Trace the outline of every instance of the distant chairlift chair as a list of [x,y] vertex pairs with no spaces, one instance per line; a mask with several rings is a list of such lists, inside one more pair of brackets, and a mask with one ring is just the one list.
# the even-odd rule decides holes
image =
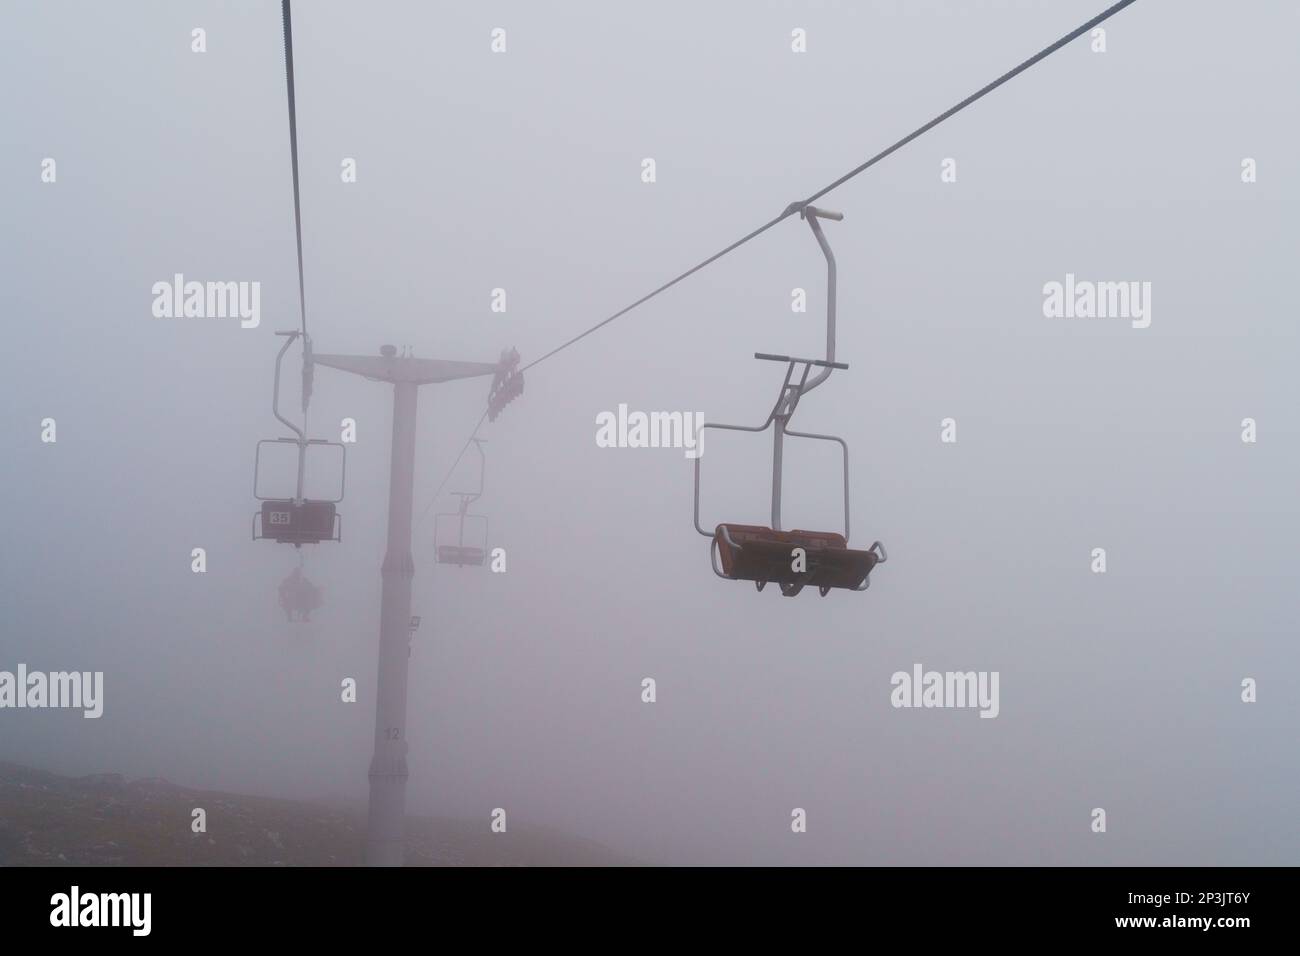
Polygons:
[[[835,362],[836,262],[817,219],[842,220],[843,215],[806,205],[799,212],[809,224],[828,263],[827,352],[825,360],[756,353],[756,359],[788,363],[779,397],[764,424],[757,426],[706,424],[700,427],[755,432],[773,427],[773,458],[771,504],[771,527],[722,522],[711,533],[700,526],[700,456],[695,458],[694,521],[697,532],[712,539],[710,557],[715,574],[725,579],[753,581],[760,592],[770,580],[778,584],[783,596],[794,597],[807,585],[816,586],[823,597],[833,588],[863,591],[869,587],[871,570],[888,559],[884,547],[878,540],[865,550],[849,549],[849,472],[847,443],[839,437],[789,430],[788,424],[802,397],[827,379],[834,369],[847,370],[847,364]],[[838,442],[843,452],[844,533],[781,530],[783,447],[786,436]],[[813,366],[821,369],[810,381],[809,376]]]
[[[464,566],[481,566],[485,563],[489,525],[486,515],[468,513],[468,507],[482,495],[485,472],[485,460],[481,439],[473,437],[472,441],[478,454],[480,463],[478,489],[474,492],[452,492],[460,498],[458,513],[439,513],[435,515],[434,537],[436,545],[437,563]],[[481,545],[465,545],[467,519],[475,523],[482,522],[482,533],[474,537]],[[454,520],[457,528],[455,543],[448,543],[442,529]]]
[[[300,333],[294,331],[277,333],[288,338],[276,358],[273,400],[273,415],[297,436],[258,441],[255,458],[254,497],[262,502],[261,510],[253,515],[253,538],[293,544],[297,549],[306,544],[340,540],[341,518],[336,511],[336,504],[342,500],[346,465],[346,448],[340,443],[306,438],[304,431],[283,417],[278,410],[281,367],[284,354]],[[293,498],[263,496],[260,492],[261,455],[262,445],[282,445],[287,443],[297,445],[297,477],[296,494]],[[309,446],[329,446],[338,448],[341,456],[339,491],[338,497],[327,499],[306,499],[303,493],[306,451]],[[303,407],[305,412],[309,397],[312,372],[310,340],[304,340]]]
[[300,563],[279,586],[279,603],[289,623],[310,623],[310,613],[319,608],[323,602],[320,588],[313,584],[303,575]]

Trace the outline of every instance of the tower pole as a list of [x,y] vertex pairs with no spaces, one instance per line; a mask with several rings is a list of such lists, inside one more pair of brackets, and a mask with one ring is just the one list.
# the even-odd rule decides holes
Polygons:
[[411,548],[415,446],[418,384],[406,380],[394,384],[394,394],[387,548],[381,572],[382,589],[374,751],[369,771],[369,800],[366,863],[371,866],[399,866],[403,863],[405,802],[408,774],[406,721],[412,585],[414,570]]
[[374,748],[369,770],[369,806],[365,861],[370,866],[398,866],[403,863],[405,802],[408,776],[407,707],[408,670],[411,636],[411,606],[414,565],[411,552],[417,405],[419,386],[500,374],[505,368],[502,363],[484,363],[398,356],[395,346],[383,345],[378,356],[312,353],[312,363],[391,384],[394,389],[387,548],[381,571],[382,582]]

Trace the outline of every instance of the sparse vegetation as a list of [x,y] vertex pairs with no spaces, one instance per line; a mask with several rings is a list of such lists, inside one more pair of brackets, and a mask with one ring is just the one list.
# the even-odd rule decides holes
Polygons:
[[[105,866],[313,866],[360,865],[363,857],[365,812],[336,809],[312,803],[189,789],[158,778],[129,780],[115,773],[68,777],[0,761],[0,866],[48,865]],[[410,816],[407,822],[406,865],[626,865],[634,863],[599,844],[512,821],[509,834],[491,834],[486,823]],[[207,833],[191,831],[191,812],[196,806],[207,810]]]

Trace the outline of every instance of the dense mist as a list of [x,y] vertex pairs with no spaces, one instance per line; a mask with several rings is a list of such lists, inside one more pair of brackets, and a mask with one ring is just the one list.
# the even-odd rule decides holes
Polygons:
[[[1104,54],[1082,38],[818,202],[846,218],[822,224],[839,264],[837,372],[801,402],[790,427],[844,437],[850,447],[851,547],[888,546],[867,591],[794,596],[717,578],[692,519],[693,461],[683,448],[600,447],[598,418],[621,407],[758,426],[777,400],[783,369],[754,352],[820,357],[825,352],[826,263],[797,215],[525,374],[526,391],[483,429],[486,546],[505,550],[507,571],[436,564],[435,517],[480,479],[472,452],[444,480],[483,411],[489,378],[423,386],[419,394],[408,717],[409,813],[489,823],[494,808],[654,864],[1282,864],[1300,854],[1295,556],[1300,441],[1294,383],[1300,348],[1290,284],[1299,251],[1294,4],[1143,1],[1107,22]],[[0,759],[63,773],[162,777],[192,787],[363,806],[373,740],[380,581],[387,526],[393,387],[317,365],[306,431],[335,442],[350,418],[341,541],[295,548],[252,538],[255,443],[291,434],[271,413],[276,333],[300,326],[281,27],[278,3],[8,3],[0,17],[0,193],[4,323],[0,670],[103,672],[101,718],[70,709],[0,709]],[[388,343],[417,357],[492,362],[511,346],[529,363],[815,191],[1098,12],[1100,2],[350,3],[297,4],[293,19],[307,322],[317,352],[375,355]],[[771,436],[709,432],[701,462],[701,524],[768,522]],[[841,465],[835,446],[790,441],[785,454],[784,525],[841,531]],[[894,706],[892,676],[912,669],[998,672],[999,710]],[[1148,322],[1045,316],[1045,285],[1077,281],[1149,283]],[[258,318],[157,316],[154,285],[185,280],[259,283]],[[324,599],[307,623],[288,623],[276,590],[299,562]],[[298,344],[285,355],[281,413],[301,422]],[[338,462],[321,454],[308,479],[329,487]]]

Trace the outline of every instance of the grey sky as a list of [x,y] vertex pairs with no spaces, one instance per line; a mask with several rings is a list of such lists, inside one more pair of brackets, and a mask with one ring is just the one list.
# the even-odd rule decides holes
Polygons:
[[[506,575],[433,566],[432,513],[416,527],[415,637],[410,676],[410,810],[548,823],[655,862],[1294,864],[1297,731],[1295,369],[1300,358],[1292,291],[1297,233],[1295,4],[1141,1],[1109,22],[1106,54],[1077,42],[822,201],[847,217],[825,227],[840,264],[839,372],[800,406],[793,427],[843,435],[852,446],[854,545],[884,540],[891,555],[865,594],[781,596],[715,578],[691,521],[691,463],[677,450],[597,449],[594,416],[613,409],[701,411],[711,421],[759,423],[774,401],[781,371],[752,352],[816,353],[824,337],[822,260],[805,225],[793,219],[528,374],[526,395],[485,431],[491,543],[509,551]],[[299,321],[278,3],[8,3],[0,15],[0,168],[6,347],[0,353],[5,545],[0,550],[0,666],[105,671],[105,715],[0,712],[0,757],[69,772],[116,771],[235,791],[363,800],[370,747],[391,401],[387,387],[318,368],[310,431],[337,440],[340,419],[356,418],[341,543],[308,549],[305,569],[327,600],[310,629],[284,625],[275,587],[297,562],[291,548],[249,540],[253,444],[284,433],[269,411],[275,332]],[[318,351],[371,353],[390,342],[424,356],[491,361],[510,344],[528,361],[778,213],[1099,11],[1104,0],[944,3],[299,3],[294,13],[307,305]],[[770,440],[756,437],[713,439],[705,456],[705,523],[764,521]],[[482,380],[424,390],[415,507],[421,513],[483,406]],[[262,282],[262,323],[152,318],[150,286],[175,274]],[[999,670],[1002,713],[891,709],[889,676],[918,662],[937,670]],[[1041,287],[1066,276],[1153,283],[1153,324],[1044,318]],[[833,454],[793,447],[787,463],[787,526],[835,529],[840,479]],[[359,679],[361,703],[339,703],[342,677]],[[790,834],[790,808],[808,809],[809,832]],[[1259,703],[1240,703],[1241,678],[1259,680]],[[489,53],[489,30],[507,29],[508,54]],[[809,313],[790,313],[794,286],[810,290]],[[190,573],[190,548],[207,548],[208,573]],[[1089,832],[1090,809],[1108,811],[1109,833]],[[1108,573],[1089,573],[1092,548],[1107,548]],[[44,417],[58,419],[58,444],[38,441]],[[942,418],[958,420],[958,443],[939,443]],[[508,289],[508,313],[488,310],[493,287]],[[58,183],[40,183],[41,158],[57,159]],[[357,158],[359,182],[340,183],[342,158]],[[1239,181],[1243,156],[1258,160],[1258,183]],[[808,53],[790,53],[792,28],[808,30]],[[207,29],[208,53],[189,52],[194,26]],[[1239,440],[1246,416],[1260,423],[1257,445]],[[958,160],[958,182],[939,182],[944,157]],[[645,676],[658,681],[658,703],[640,703]],[[640,182],[642,158],[656,158],[658,182]]]

